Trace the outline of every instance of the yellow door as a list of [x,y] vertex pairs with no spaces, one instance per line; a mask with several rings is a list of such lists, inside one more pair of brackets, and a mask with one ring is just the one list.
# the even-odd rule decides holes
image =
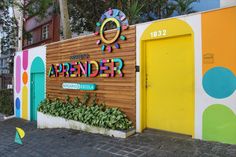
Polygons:
[[147,83],[147,120],[146,124],[148,128],[152,128],[157,129],[190,135],[193,135],[194,121],[194,62],[193,43],[191,35],[183,35],[185,36],[172,37],[150,41],[146,41],[145,47],[146,49],[146,67],[147,77],[146,75]]

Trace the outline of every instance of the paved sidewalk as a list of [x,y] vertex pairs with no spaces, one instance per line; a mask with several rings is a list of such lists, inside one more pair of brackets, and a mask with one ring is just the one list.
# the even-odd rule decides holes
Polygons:
[[[179,135],[149,130],[144,131],[144,133],[135,135],[127,139],[120,139],[94,134],[79,131],[63,129],[36,129],[36,125],[35,123],[17,119],[10,119],[0,123],[0,156],[3,157],[67,157],[119,157],[123,156],[128,157],[236,157],[236,145],[229,145],[211,142],[205,142],[198,140],[192,140],[191,138]],[[15,127],[20,127],[25,130],[26,134],[25,138],[23,140],[23,145],[14,144],[15,131]]]

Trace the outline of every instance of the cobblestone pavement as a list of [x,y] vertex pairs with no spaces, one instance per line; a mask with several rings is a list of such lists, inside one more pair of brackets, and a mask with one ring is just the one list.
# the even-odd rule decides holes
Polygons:
[[[141,134],[137,134],[127,139],[119,139],[101,135],[72,130],[62,129],[36,129],[36,125],[34,122],[30,122],[18,119],[10,119],[0,123],[0,157],[74,157],[119,157],[123,156],[128,157],[236,157],[236,145],[229,145],[211,142],[205,142],[198,140],[194,140],[188,137],[169,133],[151,130],[147,130]],[[27,133],[23,141],[23,145],[14,144],[15,131],[15,127],[21,127]]]

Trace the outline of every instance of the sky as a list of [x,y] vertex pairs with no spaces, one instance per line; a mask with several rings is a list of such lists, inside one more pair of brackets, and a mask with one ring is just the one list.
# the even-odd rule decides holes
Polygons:
[[199,11],[203,11],[208,10],[215,9],[220,7],[220,0],[200,0],[200,3],[198,2],[193,3],[194,7],[194,10]]

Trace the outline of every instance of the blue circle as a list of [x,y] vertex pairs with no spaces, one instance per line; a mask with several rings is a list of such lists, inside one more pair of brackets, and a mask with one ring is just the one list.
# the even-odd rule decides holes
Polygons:
[[226,68],[222,67],[214,67],[206,72],[203,78],[203,87],[206,93],[212,97],[220,99],[225,98],[233,94],[236,88],[236,79],[233,73],[233,72]]
[[19,110],[20,110],[20,100],[17,96],[16,100],[15,105],[16,103],[16,109]]

